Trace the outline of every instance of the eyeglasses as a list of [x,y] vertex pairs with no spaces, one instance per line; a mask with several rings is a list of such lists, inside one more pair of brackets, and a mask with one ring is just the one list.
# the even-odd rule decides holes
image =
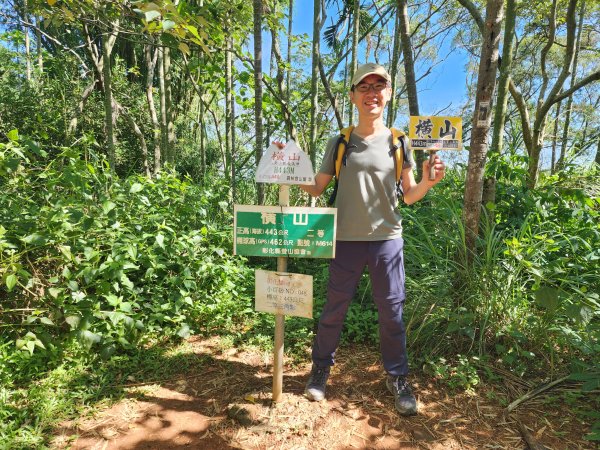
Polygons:
[[387,88],[388,87],[388,83],[384,82],[378,82],[373,84],[365,83],[361,83],[353,87],[355,88],[353,89],[361,93],[365,93],[369,92],[371,88],[372,88],[374,92],[380,92]]

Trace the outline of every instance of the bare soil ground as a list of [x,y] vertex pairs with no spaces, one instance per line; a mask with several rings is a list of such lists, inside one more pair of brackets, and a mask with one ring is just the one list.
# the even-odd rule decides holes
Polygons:
[[528,391],[529,386],[523,381],[504,373],[504,383],[492,387],[480,388],[476,394],[453,393],[444,385],[420,373],[411,376],[421,410],[417,416],[401,417],[396,413],[392,396],[387,391],[378,354],[371,348],[356,346],[340,348],[329,382],[326,400],[320,403],[310,402],[302,395],[310,368],[309,363],[299,368],[286,368],[284,376],[283,399],[275,405],[271,403],[272,379],[270,356],[251,351],[221,350],[217,339],[197,339],[193,341],[194,354],[206,361],[201,372],[165,381],[156,373],[157,384],[129,385],[126,398],[88,417],[64,424],[54,437],[53,448],[102,450],[131,449],[283,449],[287,450],[316,449],[528,449],[525,437],[530,439],[529,445],[542,445],[550,449],[592,449],[596,446],[582,438],[590,428],[563,405],[547,404],[542,396],[522,404],[508,416],[499,400],[511,401]]

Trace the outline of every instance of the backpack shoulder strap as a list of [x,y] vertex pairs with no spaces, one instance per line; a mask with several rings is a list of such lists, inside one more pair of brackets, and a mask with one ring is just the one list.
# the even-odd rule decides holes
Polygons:
[[338,179],[344,159],[347,147],[349,142],[350,136],[355,126],[350,126],[341,130],[339,138],[334,153],[334,157],[335,175]]
[[340,134],[333,153],[333,159],[335,171],[335,176],[334,174],[335,181],[333,190],[327,203],[331,206],[334,204],[337,193],[340,171],[343,164],[345,165],[347,147],[349,142],[350,136],[355,127],[352,125],[341,130]]
[[396,178],[396,182],[399,183],[401,178],[404,161],[405,154],[406,150],[405,141],[405,134],[400,130],[395,128],[391,128],[392,136],[392,147],[395,164]]

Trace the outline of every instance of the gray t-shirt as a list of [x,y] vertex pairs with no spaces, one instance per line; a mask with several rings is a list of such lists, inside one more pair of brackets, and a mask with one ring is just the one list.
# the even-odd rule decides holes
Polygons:
[[[400,237],[402,233],[401,217],[397,208],[398,201],[395,188],[395,162],[392,152],[392,135],[390,130],[365,139],[352,132],[346,154],[346,165],[340,168],[339,183],[335,204],[337,208],[337,239],[343,241],[371,241],[388,240]],[[331,175],[335,174],[333,155],[339,136],[335,136],[328,141],[320,172]],[[403,168],[412,168],[414,165],[411,152],[406,149]]]

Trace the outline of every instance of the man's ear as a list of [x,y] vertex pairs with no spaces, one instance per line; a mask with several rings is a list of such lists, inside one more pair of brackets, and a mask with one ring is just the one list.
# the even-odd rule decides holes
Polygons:
[[354,105],[354,91],[350,90],[348,94],[350,100]]

